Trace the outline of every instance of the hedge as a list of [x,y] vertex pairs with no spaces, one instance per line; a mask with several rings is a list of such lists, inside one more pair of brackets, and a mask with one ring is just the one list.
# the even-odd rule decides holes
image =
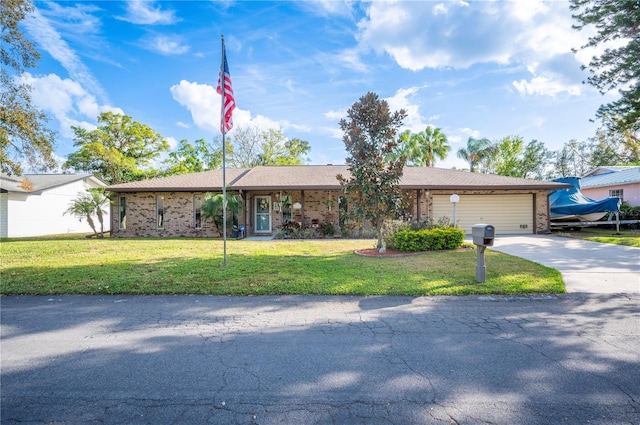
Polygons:
[[416,230],[405,229],[397,232],[394,236],[394,245],[396,249],[405,252],[410,252],[455,249],[461,247],[464,240],[465,232],[458,228],[449,227],[447,228],[439,228]]

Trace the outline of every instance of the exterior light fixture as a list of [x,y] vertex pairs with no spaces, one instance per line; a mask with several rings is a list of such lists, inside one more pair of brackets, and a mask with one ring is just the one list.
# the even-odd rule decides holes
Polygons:
[[455,194],[452,194],[449,199],[450,201],[453,205],[453,227],[457,227],[456,210],[456,205],[459,201],[460,199],[459,195]]

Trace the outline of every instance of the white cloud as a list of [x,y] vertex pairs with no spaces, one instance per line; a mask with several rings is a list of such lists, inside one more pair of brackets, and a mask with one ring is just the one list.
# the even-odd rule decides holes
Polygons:
[[285,133],[287,129],[292,129],[298,131],[307,133],[311,133],[313,129],[308,125],[304,125],[296,124],[292,123],[287,120],[285,120],[280,122],[282,129]]
[[97,96],[102,100],[106,102],[107,97],[101,86],[89,70],[76,54],[62,38],[58,32],[53,27],[48,20],[41,15],[36,8],[30,18],[23,20],[24,25],[40,48],[46,51],[66,69],[72,80],[76,81],[87,91]]
[[170,24],[177,22],[177,18],[175,16],[175,11],[171,10],[162,10],[159,6],[155,6],[153,1],[141,0],[129,0],[127,3],[127,15],[123,17],[118,17],[118,19],[137,24],[147,25]]
[[95,5],[85,4],[78,4],[71,6],[64,6],[58,3],[52,2],[47,2],[45,6],[49,9],[38,9],[43,15],[49,18],[53,18],[57,27],[62,28],[66,34],[78,35],[85,38],[92,35],[99,34],[102,26],[102,21],[91,13],[102,10]]
[[567,85],[563,84],[561,81],[550,76],[543,76],[534,76],[530,81],[523,80],[511,82],[512,84],[521,95],[544,95],[554,97],[562,93],[566,93],[570,95],[581,95],[583,86],[579,84]]
[[327,17],[335,16],[350,17],[353,15],[353,6],[354,2],[350,0],[316,0],[312,1],[299,2],[299,5],[320,16]]
[[324,115],[327,119],[339,121],[341,119],[346,117],[347,115],[347,110],[345,109],[343,110],[336,111],[332,110],[325,113],[324,114]]
[[32,86],[32,100],[41,109],[49,113],[60,122],[60,132],[63,137],[72,138],[73,134],[71,126],[81,127],[90,130],[94,129],[97,117],[101,112],[110,111],[117,113],[124,113],[121,109],[99,104],[94,95],[88,92],[77,82],[70,79],[62,79],[53,73],[42,77],[35,77],[28,73],[24,73],[18,81]]
[[177,121],[179,122],[176,122],[176,125],[183,128],[187,129],[191,128],[189,127],[191,126],[181,121]]
[[328,135],[330,138],[335,139],[342,140],[344,135],[343,131],[338,127],[328,127],[324,126],[326,127],[321,127],[317,129],[320,133]]
[[149,48],[149,49],[165,55],[176,55],[183,54],[189,51],[190,46],[183,44],[183,40],[182,37],[178,36],[158,35],[145,45]]
[[398,111],[403,108],[406,111],[407,115],[403,122],[403,129],[408,129],[414,132],[423,131],[427,124],[425,122],[420,112],[420,106],[416,103],[413,100],[420,88],[418,86],[405,89],[399,89],[394,96],[384,99],[388,102],[391,112]]
[[[190,111],[193,120],[196,126],[202,129],[215,133],[219,132],[221,97],[216,92],[215,87],[205,84],[201,84],[182,80],[180,83],[171,87],[170,91],[174,99],[181,105]],[[233,115],[234,128],[254,126],[262,130],[273,129],[281,129],[284,125],[293,126],[285,121],[281,122],[273,120],[262,115],[252,116],[250,111],[241,109],[236,106]]]
[[168,142],[169,146],[169,151],[173,151],[174,150],[178,147],[179,143],[177,139],[173,137],[167,137],[164,139]]
[[[570,49],[583,45],[589,33],[572,30],[572,18],[566,2],[532,1],[482,2],[441,2],[425,8],[425,2],[370,2],[366,17],[358,23],[358,53],[373,50],[380,54],[389,54],[400,67],[414,71],[419,71],[428,68],[467,68],[475,65],[488,63],[517,65],[533,74],[527,91],[519,80],[522,93],[557,95],[563,92],[574,94],[583,77],[577,75],[580,65],[589,56],[584,53],[575,58]],[[562,66],[551,70],[545,67],[569,54],[574,60],[562,60]],[[543,84],[541,78],[554,81]]]

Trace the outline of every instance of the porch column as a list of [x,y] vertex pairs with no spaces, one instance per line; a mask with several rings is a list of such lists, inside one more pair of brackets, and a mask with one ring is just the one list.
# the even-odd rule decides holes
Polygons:
[[421,189],[417,189],[416,191],[417,205],[417,211],[416,213],[417,217],[417,221],[420,222],[421,220],[421,195],[422,191]]
[[301,190],[301,216],[302,226],[304,229],[305,223],[305,207],[304,190]]

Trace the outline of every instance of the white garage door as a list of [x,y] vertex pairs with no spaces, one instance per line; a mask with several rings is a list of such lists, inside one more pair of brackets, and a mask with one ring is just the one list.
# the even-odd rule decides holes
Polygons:
[[[533,211],[533,194],[520,194],[518,195],[460,195],[460,199],[456,206],[456,220],[465,233],[470,234],[473,225],[483,223],[495,226],[496,234],[534,234]],[[433,216],[435,220],[444,216],[449,217],[453,222],[453,206],[449,199],[450,195],[433,195]]]

